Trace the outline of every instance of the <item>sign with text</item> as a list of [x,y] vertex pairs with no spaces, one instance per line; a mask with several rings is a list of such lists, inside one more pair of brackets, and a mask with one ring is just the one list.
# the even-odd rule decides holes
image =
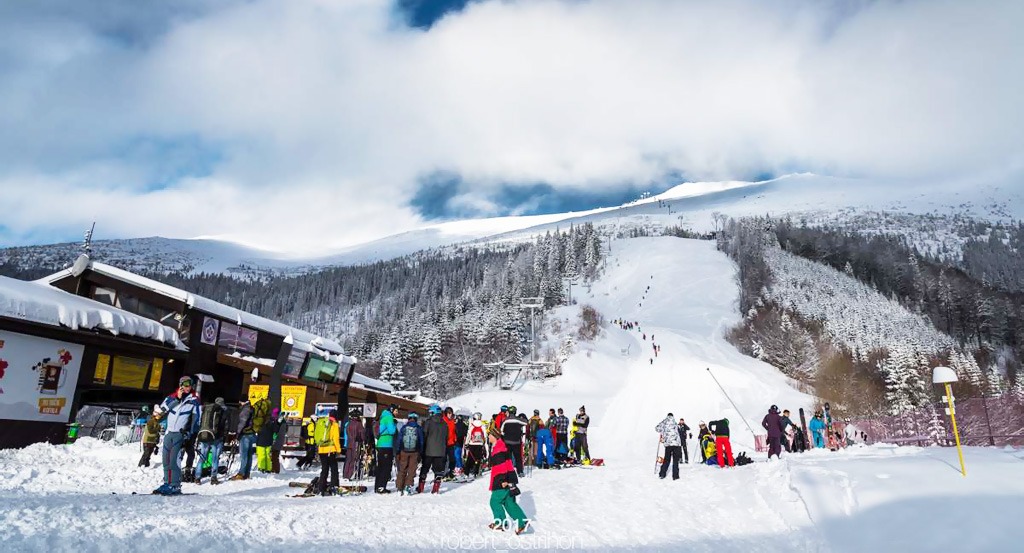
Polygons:
[[67,423],[70,413],[70,406],[76,390],[84,346],[75,344],[5,331],[0,331],[0,419],[7,419]]
[[[281,409],[288,417],[295,418],[303,418],[307,387],[295,385],[282,385],[282,401]],[[268,397],[269,393],[269,385],[258,385],[254,384],[249,386],[248,395],[250,402],[254,402],[260,399]]]

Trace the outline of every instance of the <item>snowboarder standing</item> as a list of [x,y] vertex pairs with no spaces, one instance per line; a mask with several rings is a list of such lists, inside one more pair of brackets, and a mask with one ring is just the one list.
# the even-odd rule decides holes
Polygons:
[[183,446],[189,438],[197,433],[200,425],[201,409],[198,399],[192,392],[192,379],[188,376],[184,376],[179,379],[179,389],[166,398],[161,405],[161,411],[166,413],[167,427],[162,450],[165,483],[152,493],[163,495],[179,495],[181,490],[182,473],[180,463],[180,457]]
[[762,426],[767,430],[768,452],[768,457],[770,460],[773,455],[779,458],[781,453],[781,437],[784,429],[777,405],[772,405],[762,421]]
[[717,460],[719,467],[724,467],[727,462],[730,467],[735,466],[735,463],[731,449],[731,445],[729,437],[729,422],[727,418],[715,421],[711,421],[708,425],[709,430],[715,437],[715,447],[717,454]]
[[420,453],[424,447],[424,435],[423,430],[418,423],[418,415],[413,412],[408,414],[408,421],[398,433],[398,470],[396,480],[396,487],[402,495],[413,494],[412,486],[415,479]]
[[434,403],[428,409],[429,416],[423,425],[424,442],[423,457],[417,489],[417,493],[424,493],[427,474],[432,470],[435,478],[432,488],[431,493],[439,493],[444,470],[448,439],[448,427],[442,419],[440,407]]
[[199,446],[199,457],[200,461],[195,468],[194,479],[196,483],[202,484],[202,467],[208,455],[212,455],[210,484],[218,484],[219,460],[226,434],[227,412],[225,401],[222,397],[217,397],[213,404],[208,404],[203,407],[203,415],[201,419],[201,426],[197,438]]
[[678,480],[679,476],[679,463],[681,451],[681,444],[679,432],[673,413],[668,413],[666,417],[657,425],[655,429],[660,435],[660,441],[664,447],[664,453],[659,476],[660,479],[665,479],[670,463],[672,467],[673,480]]
[[491,446],[491,455],[488,460],[491,470],[491,479],[489,488],[491,492],[490,503],[492,514],[492,522],[488,527],[494,530],[503,530],[503,525],[508,515],[516,522],[516,534],[520,534],[526,530],[526,516],[522,509],[517,503],[515,497],[519,494],[517,486],[518,480],[512,457],[497,428],[491,427],[488,436]]
[[387,488],[387,483],[390,481],[394,455],[394,441],[397,431],[393,413],[396,409],[395,404],[382,411],[377,430],[376,452],[377,460],[375,484],[374,488],[376,493],[382,494],[391,492]]
[[[690,428],[684,421],[684,420],[681,416],[678,422],[678,427],[684,463],[688,464],[687,438]],[[692,439],[692,432],[690,436]]]
[[160,420],[161,414],[158,405],[149,417],[143,430],[142,440],[143,446],[143,453],[138,466],[142,466],[149,467],[152,454],[157,446],[160,438],[161,428]]

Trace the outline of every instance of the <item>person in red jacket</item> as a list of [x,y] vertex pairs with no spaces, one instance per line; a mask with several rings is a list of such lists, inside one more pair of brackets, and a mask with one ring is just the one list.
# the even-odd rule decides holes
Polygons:
[[446,407],[443,415],[442,420],[448,429],[448,436],[446,444],[446,469],[443,477],[450,479],[454,477],[454,471],[456,466],[455,453],[455,448],[457,441],[456,423],[452,407]]
[[516,523],[516,534],[522,534],[527,529],[527,518],[521,507],[517,503],[515,498],[519,493],[517,486],[518,479],[515,467],[512,461],[512,457],[498,430],[493,426],[488,432],[488,438],[491,445],[491,455],[488,460],[491,467],[491,478],[489,490],[491,491],[490,503],[493,519],[489,527],[494,530],[503,530],[506,516],[511,517]]

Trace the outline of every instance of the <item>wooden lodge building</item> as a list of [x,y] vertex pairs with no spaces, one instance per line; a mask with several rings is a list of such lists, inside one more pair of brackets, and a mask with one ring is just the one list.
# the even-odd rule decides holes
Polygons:
[[397,405],[399,417],[411,411],[425,413],[426,405],[395,394],[390,385],[355,372],[357,362],[334,341],[272,321],[105,264],[89,260],[84,254],[73,267],[35,282],[26,282],[0,277],[0,448],[17,447],[40,441],[60,442],[79,409],[88,405],[131,408],[155,404],[175,390],[181,375],[191,375],[204,404],[222,396],[229,405],[237,405],[243,397],[265,397],[295,418],[309,417],[316,409],[361,407],[365,416],[376,416],[384,406]]

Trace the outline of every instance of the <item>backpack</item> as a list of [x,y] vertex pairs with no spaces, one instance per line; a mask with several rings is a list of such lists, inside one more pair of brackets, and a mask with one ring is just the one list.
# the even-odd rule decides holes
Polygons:
[[210,443],[216,440],[220,429],[223,425],[223,411],[215,404],[208,404],[203,407],[203,412],[201,418],[200,430],[198,434],[198,441],[205,443]]
[[742,466],[753,463],[754,461],[748,457],[746,452],[741,452],[735,457],[734,461],[736,466]]
[[254,430],[258,430],[263,428],[267,422],[269,418],[270,405],[267,399],[263,398],[252,404],[253,411],[252,420],[252,425]]
[[401,444],[402,450],[407,452],[416,451],[419,449],[417,427],[408,424],[402,429]]
[[323,447],[332,445],[332,442],[330,434],[330,426],[331,422],[329,418],[324,417],[317,420],[314,431],[314,440],[316,445]]
[[482,445],[486,443],[485,433],[482,426],[478,427],[474,426],[470,428],[469,433],[468,443],[471,445]]

